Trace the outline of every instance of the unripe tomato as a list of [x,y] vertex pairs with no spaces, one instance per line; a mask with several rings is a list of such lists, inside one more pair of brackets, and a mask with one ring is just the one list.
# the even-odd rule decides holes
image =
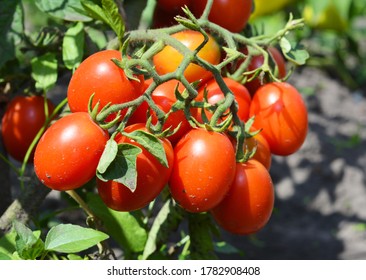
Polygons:
[[100,128],[91,118],[88,113],[82,112],[78,112],[67,115],[58,120],[48,128],[41,138],[36,148],[34,158],[34,167],[36,175],[43,184],[52,189],[60,191],[75,189],[82,186],[94,177],[99,161],[109,137],[108,133]]
[[[133,211],[144,207],[158,196],[168,181],[173,165],[174,155],[171,143],[166,139],[160,139],[164,147],[168,163],[168,167],[164,167],[154,156],[138,143],[128,137],[120,136],[115,140],[119,143],[125,143],[132,144],[141,148],[142,152],[137,157],[136,163],[137,177],[137,181],[136,190],[133,192],[124,185],[113,181],[104,182],[98,179],[97,178],[98,192],[103,201],[108,207],[117,211]],[[134,124],[125,128],[125,132],[131,132],[137,130],[142,130],[146,131],[145,124]]]
[[220,133],[207,131],[203,129],[193,129],[186,134],[177,144],[174,149],[174,164],[172,173],[169,181],[170,191],[173,198],[181,207],[190,212],[204,212],[209,210],[216,206],[224,197],[228,191],[235,174],[235,152],[232,144],[228,137]]
[[236,164],[236,175],[228,193],[222,201],[210,212],[215,220],[222,228],[231,233],[243,235],[251,234],[257,232],[267,224],[272,212],[274,204],[274,190],[272,181],[268,171],[262,164],[255,160],[249,160],[248,162]]
[[[227,29],[232,32],[240,32],[246,25],[251,13],[252,7],[252,0],[214,0],[209,15],[209,20]],[[207,3],[207,0],[194,0],[191,2],[192,10],[196,17],[201,16]]]
[[[2,119],[2,125],[1,129],[4,146],[7,152],[15,159],[19,161],[23,161],[27,151],[32,142],[39,131],[45,123],[46,119],[44,98],[40,96],[17,96],[11,100],[7,106],[6,110]],[[54,111],[54,106],[50,100],[47,100],[48,113],[50,114]],[[29,161],[33,160],[34,151],[32,151]]]
[[270,149],[273,154],[285,156],[289,155],[297,151],[302,145],[306,138],[308,126],[308,116],[306,106],[300,94],[295,87],[287,83],[281,82],[273,82],[260,87],[253,97],[250,109],[250,116],[255,116],[255,118],[253,126],[259,129],[263,129],[261,133],[268,142]]
[[[173,72],[178,68],[183,59],[183,55],[171,46],[167,45],[158,53],[153,58],[153,63],[158,74],[162,75]],[[170,35],[179,41],[189,49],[192,50],[196,49],[204,40],[203,36],[199,31],[186,30]],[[218,64],[220,61],[220,47],[213,37],[209,35],[209,39],[205,46],[198,52],[198,56],[202,59],[214,65]],[[212,76],[211,72],[198,65],[191,63],[184,72],[184,76],[190,83],[201,80],[202,81],[208,80]]]
[[276,12],[282,9],[288,5],[292,2],[296,1],[294,0],[274,0],[270,1],[266,0],[254,0],[254,5],[255,9],[250,18],[250,20],[252,20],[258,17]]
[[[88,102],[93,93],[94,97],[92,105],[94,107],[100,101],[99,112],[107,103],[118,104],[134,100],[142,94],[144,88],[143,77],[138,75],[140,82],[128,79],[123,70],[114,63],[112,59],[116,59],[121,60],[122,57],[120,52],[115,50],[104,50],[93,54],[84,60],[76,70],[71,78],[67,91],[68,103],[72,112],[88,112]],[[114,113],[106,120],[112,120],[115,115]]]

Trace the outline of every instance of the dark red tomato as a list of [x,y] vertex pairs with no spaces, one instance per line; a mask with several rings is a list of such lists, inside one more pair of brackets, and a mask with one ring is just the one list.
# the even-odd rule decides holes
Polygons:
[[[286,63],[284,58],[278,49],[270,46],[268,49],[268,51],[274,63],[277,68],[278,73],[277,71],[278,76],[277,77],[281,79],[286,77]],[[264,57],[261,55],[257,56],[254,56],[251,61],[251,62],[248,67],[248,70],[251,71],[256,69],[262,66],[264,62]],[[245,85],[248,89],[251,94],[253,95],[256,91],[262,84],[260,78],[257,78],[253,80],[246,83]],[[243,52],[246,53],[246,51]]]
[[[236,101],[238,105],[238,116],[241,120],[246,121],[249,116],[249,109],[251,100],[251,96],[245,86],[229,78],[223,77],[224,81],[229,88],[233,92]],[[226,97],[217,83],[216,80],[212,79],[206,85],[201,87],[199,91],[198,95],[196,99],[199,101],[203,101],[204,97],[204,91],[207,90],[207,99],[210,104],[215,104]],[[207,110],[206,114],[209,120],[213,114],[208,111]],[[198,114],[197,119],[201,120],[200,113],[201,115],[201,110],[198,110]]]
[[178,23],[174,18],[178,15],[184,16],[184,14],[183,10],[175,10],[167,11],[162,8],[163,7],[157,6],[156,7],[154,11],[152,24],[152,28],[160,28],[169,27],[175,25],[179,24]]
[[204,212],[209,210],[216,206],[224,197],[228,191],[235,174],[235,152],[232,144],[228,137],[223,134],[215,132],[210,132],[203,129],[193,129],[186,134],[177,144],[174,149],[174,165],[169,184],[172,197],[181,207],[190,212]]
[[[167,45],[158,53],[153,57],[153,63],[158,73],[162,75],[176,71],[176,70],[183,60],[183,55],[170,45]],[[209,35],[209,39],[205,46],[198,52],[198,56],[202,59],[214,65],[219,64],[221,54],[219,45],[212,36]],[[189,49],[194,50],[204,41],[204,37],[200,32],[191,30],[185,30],[171,35],[174,38],[179,41]],[[192,63],[184,70],[184,76],[190,83],[201,80],[202,83],[212,77],[212,73],[209,71],[198,65]]]
[[163,10],[170,13],[175,13],[180,11],[182,7],[191,5],[190,4],[191,0],[157,0],[157,6],[161,8]]
[[58,120],[48,128],[40,140],[35,150],[34,163],[34,168],[37,176],[43,184],[52,189],[62,191],[74,189],[78,188],[82,186],[94,177],[98,163],[103,152],[107,141],[109,137],[107,132],[101,129],[90,117],[88,113],[82,112],[78,112],[67,115]]
[[[112,60],[113,58],[121,60],[121,52],[114,50],[105,50],[93,54],[84,60],[76,70],[71,78],[68,88],[67,96],[71,112],[88,112],[88,103],[91,96],[94,92],[93,106],[95,106],[97,102],[100,102],[100,110],[109,103],[114,104],[118,104],[134,100],[142,94],[144,88],[143,77],[139,76],[140,82],[133,80],[129,80],[122,69],[115,64]],[[113,119],[114,114],[108,117],[108,120]]]
[[[168,139],[161,139],[165,150],[169,168],[163,166],[155,157],[139,144],[133,140],[124,136],[116,138],[118,143],[125,143],[132,144],[141,148],[142,152],[137,157],[136,165],[137,175],[137,183],[136,190],[133,192],[124,185],[113,181],[104,182],[98,179],[97,178],[98,192],[103,201],[108,207],[117,211],[133,211],[145,207],[160,194],[164,187],[167,183],[173,166],[174,156],[173,149]],[[125,132],[131,132],[137,130],[142,130],[146,131],[144,124],[135,124],[125,128]]]
[[[227,29],[232,32],[239,32],[244,29],[249,19],[252,9],[252,0],[214,0],[211,10],[209,14],[209,20]],[[192,8],[192,11],[196,17],[200,17],[202,14],[207,3],[207,0],[193,0],[191,4]]]
[[295,87],[287,83],[281,82],[273,82],[260,87],[253,97],[250,109],[250,115],[255,117],[254,126],[259,129],[264,129],[261,133],[267,141],[273,154],[285,156],[296,152],[302,145],[306,138],[308,126],[308,116],[306,106],[300,94]]
[[262,164],[255,160],[250,160],[245,163],[237,163],[235,178],[228,193],[222,201],[210,212],[215,220],[222,228],[231,233],[243,235],[251,234],[257,232],[267,224],[270,218],[274,204],[274,190],[272,181],[267,169]]
[[[15,159],[22,162],[29,147],[37,134],[45,123],[46,119],[45,106],[44,98],[40,96],[31,96],[27,97],[23,96],[14,97],[7,106],[6,110],[2,119],[2,125],[1,129],[4,146],[7,152]],[[47,100],[48,115],[52,113],[54,109],[54,106],[50,100]],[[29,158],[29,162],[33,160],[34,150]]]

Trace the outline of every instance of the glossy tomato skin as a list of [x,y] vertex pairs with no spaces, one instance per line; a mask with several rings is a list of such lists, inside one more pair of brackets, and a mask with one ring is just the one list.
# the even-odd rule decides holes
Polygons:
[[174,165],[169,184],[172,197],[181,207],[190,212],[204,212],[209,210],[216,206],[224,197],[228,191],[235,174],[235,152],[233,146],[226,135],[215,132],[210,132],[203,129],[193,129],[186,134],[177,144],[174,149]]
[[245,235],[257,232],[267,224],[272,212],[274,204],[274,190],[271,178],[267,170],[262,164],[255,160],[250,160],[245,163],[237,163],[235,178],[228,193],[222,201],[211,212],[216,222],[224,229],[229,232],[234,234]]
[[[18,161],[23,161],[24,158],[28,149],[35,137],[46,121],[46,115],[44,105],[44,97],[38,96],[17,96],[11,100],[7,106],[6,110],[2,119],[2,125],[1,129],[4,146],[6,150],[12,157]],[[47,100],[48,114],[52,113],[54,109],[53,103],[49,100]],[[34,150],[33,150],[28,160],[33,161]]]
[[[224,77],[223,79],[226,84],[233,93],[236,101],[238,105],[238,111],[237,113],[239,118],[243,121],[247,121],[249,114],[249,109],[251,101],[251,97],[246,87],[230,78]],[[207,90],[207,99],[210,104],[215,104],[220,101],[224,99],[224,95],[215,79],[212,79],[205,85],[200,88],[196,99],[199,101],[203,101],[204,97],[204,91]],[[211,120],[212,113],[206,111],[207,118]],[[198,120],[201,120],[201,110],[198,110],[198,116],[196,116]]]
[[[172,47],[168,45],[163,48],[163,50],[156,54],[153,58],[153,63],[159,75],[163,75],[175,71],[181,63],[183,58],[182,54]],[[172,34],[171,36],[179,41],[184,45],[191,50],[196,49],[204,40],[203,36],[199,31],[186,30]],[[221,54],[219,45],[212,36],[209,35],[209,40],[205,46],[199,51],[198,56],[201,58],[214,65],[219,64]],[[201,80],[203,82],[211,78],[212,76],[211,72],[197,65],[191,63],[184,72],[184,76],[190,83]]]
[[[209,20],[227,29],[232,32],[239,32],[244,29],[249,19],[251,13],[252,7],[252,0],[214,0],[211,10],[209,14]],[[201,16],[207,3],[207,0],[194,0],[191,2],[192,10],[196,17]]]
[[[126,143],[138,146],[142,149],[142,153],[138,155],[136,163],[137,175],[137,184],[136,189],[133,193],[123,184],[112,181],[103,182],[97,178],[98,192],[103,201],[108,207],[117,211],[133,211],[142,208],[146,206],[159,195],[167,183],[173,166],[174,155],[172,146],[168,139],[161,139],[165,150],[168,163],[168,168],[163,166],[158,160],[139,144],[133,140],[124,136],[116,138],[118,143]],[[138,129],[146,131],[144,124],[134,124],[125,128],[125,132],[131,132]]]
[[250,108],[250,115],[255,117],[254,126],[259,129],[263,129],[261,133],[267,141],[270,147],[271,153],[278,155],[285,156],[292,154],[300,148],[305,140],[308,128],[308,116],[305,103],[297,89],[288,83],[280,82],[274,82],[265,85],[258,89],[253,98]]
[[264,136],[260,133],[259,133],[254,136],[249,138],[246,138],[245,142],[245,146],[248,150],[252,150],[256,147],[256,151],[253,157],[253,159],[254,159],[260,162],[263,166],[267,168],[267,170],[270,170],[272,159],[271,151],[268,143]]
[[[134,100],[142,94],[144,88],[143,77],[139,76],[138,77],[141,81],[129,80],[122,69],[115,64],[111,59],[116,59],[121,60],[122,57],[120,52],[115,50],[104,50],[93,54],[84,60],[76,70],[70,80],[67,93],[68,101],[71,112],[87,112],[89,99],[93,93],[95,94],[92,105],[95,106],[97,102],[100,102],[99,110],[109,103],[114,104],[118,104]],[[116,114],[112,114],[108,119],[110,121]]]
[[47,129],[40,140],[35,150],[34,163],[35,172],[37,176],[43,184],[52,189],[60,191],[75,189],[82,186],[94,177],[98,163],[103,152],[109,137],[108,133],[101,129],[90,117],[88,113],[82,112],[78,112],[67,115],[58,120]]

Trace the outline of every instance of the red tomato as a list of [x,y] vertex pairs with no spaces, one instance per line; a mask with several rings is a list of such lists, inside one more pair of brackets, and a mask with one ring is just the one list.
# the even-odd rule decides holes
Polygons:
[[246,138],[245,143],[245,147],[250,150],[253,150],[256,146],[256,151],[253,157],[253,159],[255,159],[261,163],[269,170],[271,166],[272,159],[271,155],[271,151],[267,141],[264,136],[260,133],[259,133],[254,136],[249,138]]
[[[250,95],[246,87],[239,83],[229,78],[223,77],[224,81],[229,88],[233,92],[235,99],[238,104],[238,116],[241,120],[246,121],[249,116],[249,110],[251,99]],[[213,79],[206,84],[208,85],[203,86],[199,89],[199,93],[196,99],[199,101],[203,101],[204,97],[204,91],[207,90],[207,99],[210,104],[215,104],[226,97],[215,80]],[[206,110],[206,114],[209,120],[213,114]],[[198,110],[198,114],[197,119],[201,121],[201,110]]]
[[267,224],[272,212],[274,204],[274,190],[271,178],[267,170],[262,164],[255,160],[250,160],[245,163],[237,163],[235,178],[228,193],[218,206],[211,210],[211,214],[220,226],[227,231],[236,234],[244,235],[257,232]]
[[[139,76],[140,82],[128,79],[123,70],[112,61],[113,58],[120,60],[121,58],[121,52],[114,50],[105,50],[93,54],[84,60],[76,70],[71,78],[68,88],[67,96],[71,112],[88,112],[88,103],[91,96],[94,92],[93,106],[95,106],[97,102],[100,102],[100,110],[109,103],[114,104],[118,104],[134,100],[142,94],[144,88],[143,77]],[[107,120],[112,120],[115,114],[110,115]]]
[[204,212],[209,210],[216,206],[224,197],[228,191],[235,174],[235,151],[228,137],[223,134],[215,132],[210,132],[203,129],[193,129],[184,136],[177,144],[174,149],[174,164],[172,173],[170,179],[170,191],[173,198],[181,207],[190,212]]
[[37,176],[43,184],[52,189],[62,191],[74,189],[82,186],[94,177],[98,163],[103,152],[107,141],[109,137],[107,132],[101,129],[90,117],[88,113],[82,112],[70,114],[58,120],[48,128],[40,140],[35,150],[34,163],[34,168]]
[[[232,32],[240,32],[246,25],[249,19],[252,9],[252,0],[214,0],[211,10],[209,14],[209,20],[227,29]],[[200,17],[202,14],[207,3],[207,0],[195,0],[191,2],[192,10],[196,17]]]
[[[171,46],[167,45],[158,53],[152,58],[157,72],[161,75],[173,72],[176,70],[182,61],[184,56]],[[204,40],[203,36],[199,31],[185,30],[172,35],[172,37],[179,41],[189,49],[192,50],[196,49]],[[220,48],[219,46],[213,37],[209,36],[209,40],[203,48],[198,53],[199,57],[214,65],[218,64],[220,61]],[[206,70],[200,66],[191,63],[184,72],[184,76],[190,83],[201,80],[202,82],[209,79],[212,75],[211,71]]]
[[171,13],[173,13],[172,14],[180,11],[182,7],[191,5],[190,4],[191,0],[157,0],[157,6],[159,7],[166,12]]
[[[112,181],[104,182],[98,179],[97,180],[99,195],[107,206],[117,211],[133,211],[144,207],[158,196],[167,183],[173,166],[174,156],[173,149],[168,139],[161,139],[165,150],[169,168],[164,167],[155,157],[139,144],[133,140],[124,136],[123,136],[116,139],[118,143],[125,143],[132,144],[141,148],[142,152],[137,157],[136,165],[137,173],[137,184],[136,189],[133,193],[125,186],[123,184]],[[125,132],[131,132],[135,130],[142,130],[146,131],[144,124],[135,124],[125,128]]]
[[[46,119],[44,103],[44,98],[40,96],[32,96],[28,97],[22,96],[18,96],[13,99],[10,102],[7,106],[6,110],[2,119],[2,125],[1,129],[4,146],[7,152],[15,159],[19,161],[23,161],[27,151],[32,142],[39,131],[45,123]],[[48,113],[50,114],[54,111],[54,106],[50,100],[47,100]],[[28,160],[33,161],[34,150]]]
[[300,94],[295,87],[287,83],[279,82],[275,82],[261,86],[254,96],[250,108],[250,115],[255,117],[254,125],[256,128],[263,129],[262,133],[268,142],[270,149],[273,154],[285,156],[296,152],[302,145],[306,138],[308,126],[308,118],[306,106]]
[[[286,77],[286,63],[284,58],[277,48],[269,46],[268,51],[272,58],[274,63],[278,70],[278,78],[282,79]],[[262,66],[264,62],[264,57],[261,55],[257,56],[254,56],[251,61],[248,67],[248,71],[251,71],[256,69]],[[259,77],[255,79],[246,83],[245,85],[248,89],[252,96],[261,85],[261,81]],[[246,53],[246,51],[243,52]]]

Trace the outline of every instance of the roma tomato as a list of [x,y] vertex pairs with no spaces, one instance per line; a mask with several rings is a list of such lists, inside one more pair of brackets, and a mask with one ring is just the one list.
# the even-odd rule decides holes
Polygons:
[[[88,112],[88,103],[92,94],[95,94],[92,105],[95,106],[97,102],[100,102],[100,110],[109,103],[114,104],[118,104],[134,100],[142,94],[144,88],[143,77],[139,76],[140,82],[133,80],[129,80],[122,69],[115,64],[112,60],[113,58],[119,60],[122,58],[120,52],[115,50],[105,50],[93,54],[84,60],[76,70],[70,80],[67,93],[68,101],[71,112]],[[111,121],[116,114],[113,114],[106,119]]]
[[40,140],[36,148],[34,158],[34,168],[37,176],[43,184],[52,189],[62,191],[79,188],[94,177],[98,163],[103,152],[107,141],[109,138],[108,133],[101,129],[91,118],[88,113],[82,112],[70,114],[58,120],[47,129]]
[[[168,181],[172,169],[174,156],[173,149],[168,139],[161,139],[166,155],[168,163],[168,167],[164,167],[156,158],[143,147],[132,139],[124,136],[116,138],[117,143],[125,143],[132,144],[141,148],[142,152],[137,157],[136,165],[137,175],[137,181],[136,190],[133,192],[124,185],[113,181],[104,182],[98,179],[97,178],[98,192],[103,201],[108,207],[117,211],[133,211],[144,207],[158,196]],[[134,124],[125,128],[125,132],[131,132],[137,130],[142,130],[146,131],[144,124]]]
[[[173,72],[178,68],[183,59],[183,55],[170,45],[167,45],[158,53],[153,57],[153,63],[157,72],[161,75]],[[209,40],[203,48],[198,52],[198,56],[202,59],[210,63],[215,65],[219,63],[221,54],[219,45],[212,36],[209,35]],[[196,49],[204,40],[203,36],[199,31],[186,30],[170,35],[179,41],[189,49],[192,50]],[[202,67],[192,63],[184,70],[184,76],[190,83],[201,80],[202,82],[208,80],[212,75],[210,71],[206,70]]]
[[157,6],[159,7],[166,12],[174,14],[172,13],[175,13],[181,11],[181,8],[185,6],[189,6],[191,1],[192,0],[157,0]]
[[[252,7],[252,0],[214,0],[211,10],[209,14],[209,20],[227,29],[232,32],[240,32],[246,25],[249,19],[251,13]],[[207,0],[195,0],[191,2],[192,10],[196,17],[201,16],[207,3]]]
[[193,129],[186,134],[177,144],[174,149],[174,165],[169,184],[172,197],[181,207],[190,212],[204,212],[209,210],[216,206],[225,196],[234,178],[235,172],[235,152],[232,144],[228,137],[223,134],[215,132],[210,132],[203,129]]
[[272,181],[268,171],[262,164],[255,160],[250,160],[245,163],[237,163],[235,178],[228,193],[218,206],[211,210],[211,213],[216,222],[224,229],[229,232],[236,234],[245,235],[255,233],[264,227],[270,218],[274,204],[274,190]]
[[[6,110],[2,119],[2,125],[1,129],[4,146],[7,152],[15,159],[19,161],[23,161],[27,151],[32,142],[39,131],[45,123],[46,119],[45,106],[44,98],[40,96],[17,96],[11,100],[7,106]],[[48,113],[50,114],[54,111],[54,106],[50,100],[47,100]],[[33,159],[34,151],[33,150],[29,159],[31,162]]]
[[[238,105],[238,111],[237,113],[239,118],[244,121],[248,120],[249,114],[249,109],[251,101],[251,98],[249,93],[245,86],[229,78],[225,77],[223,79],[227,86],[233,92],[236,101]],[[205,89],[207,92],[207,101],[211,104],[215,104],[221,100],[223,100],[225,97],[224,93],[221,90],[216,80],[212,79],[204,86],[199,89],[198,95],[196,99],[203,102]],[[208,111],[205,111],[206,114],[209,120],[213,114]],[[201,110],[198,110],[198,114],[197,119],[201,121]]]
[[260,87],[253,97],[250,109],[250,115],[255,117],[253,126],[259,129],[263,129],[261,133],[268,142],[270,149],[273,154],[285,156],[289,155],[297,151],[302,145],[306,138],[308,126],[308,116],[306,106],[300,94],[295,87],[287,83],[281,82],[273,82]]
[[260,133],[259,133],[254,136],[249,138],[246,138],[245,143],[245,147],[250,150],[252,150],[256,147],[256,151],[253,157],[253,158],[261,163],[269,170],[271,166],[272,161],[272,157],[270,148],[268,143],[264,136]]

